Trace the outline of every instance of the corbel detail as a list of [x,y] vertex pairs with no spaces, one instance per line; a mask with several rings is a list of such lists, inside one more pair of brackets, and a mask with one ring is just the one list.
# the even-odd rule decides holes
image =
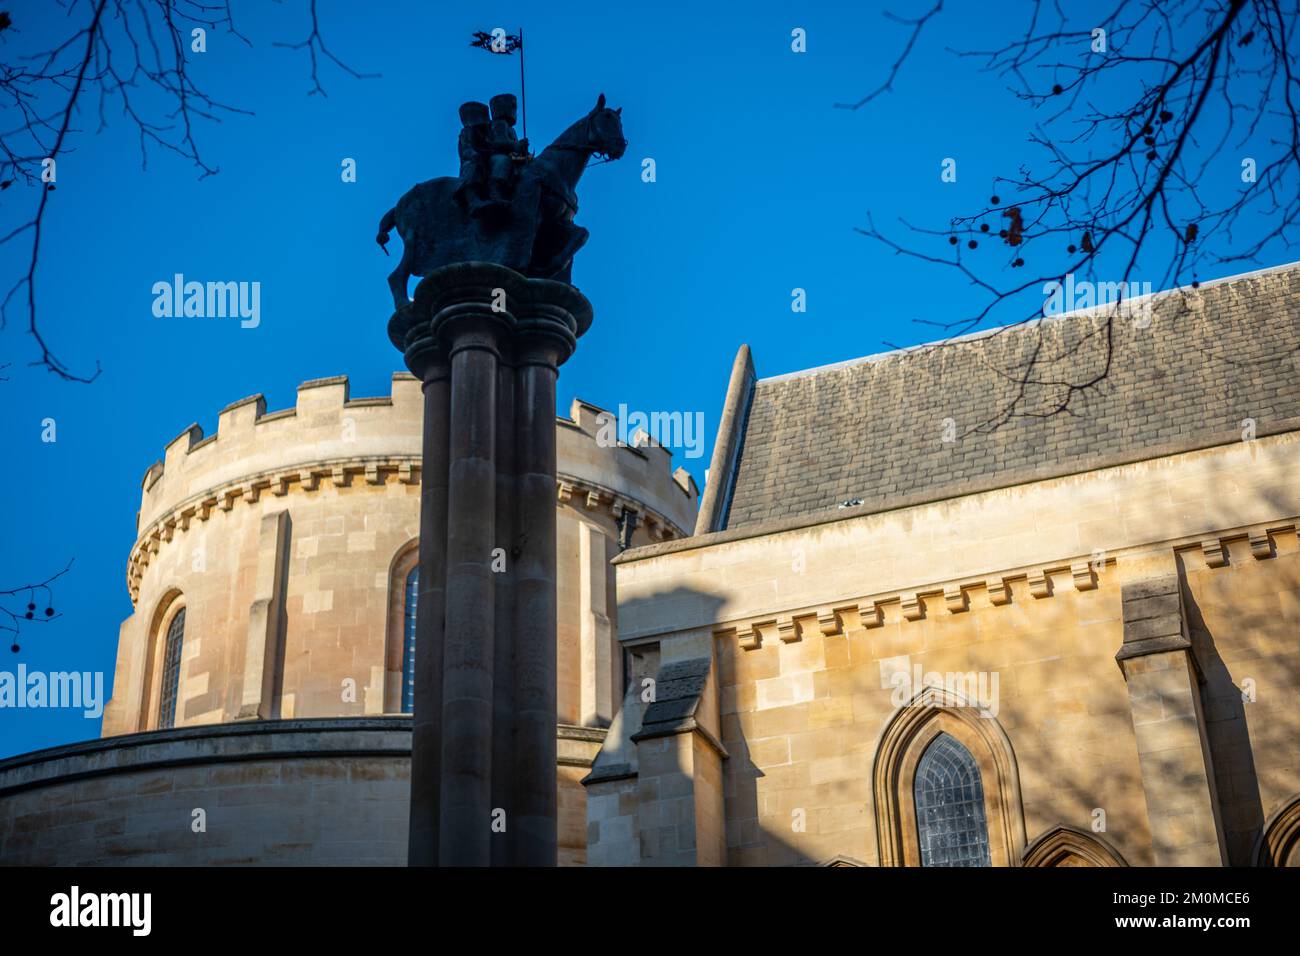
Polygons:
[[1085,591],[1096,589],[1098,585],[1097,576],[1090,562],[1077,562],[1072,564],[1070,568],[1076,590]]

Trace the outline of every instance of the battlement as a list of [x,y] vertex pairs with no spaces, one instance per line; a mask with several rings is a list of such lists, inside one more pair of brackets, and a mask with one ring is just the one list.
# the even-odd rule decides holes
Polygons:
[[591,485],[610,487],[648,506],[669,519],[683,536],[691,533],[698,504],[699,491],[691,475],[682,467],[672,469],[672,452],[642,433],[626,444],[617,443],[617,419],[607,410],[575,398],[570,406],[570,418],[557,418],[557,468],[562,484],[567,477]]
[[[392,473],[403,483],[418,483],[421,452],[422,393],[419,381],[407,372],[394,373],[389,396],[351,398],[347,376],[314,379],[298,385],[295,407],[269,412],[263,395],[257,393],[234,402],[219,411],[216,432],[207,436],[198,424],[191,424],[166,445],[162,458],[150,465],[142,477],[142,498],[136,526],[141,539],[161,533],[159,527],[192,511],[204,516],[214,507],[228,508],[234,500],[256,501],[264,489],[283,496],[294,481],[313,489],[321,476],[331,476],[337,487],[347,487],[352,474],[364,475],[364,484],[382,485]],[[557,417],[557,449],[560,479],[609,490],[607,495],[642,504],[688,535],[693,525],[699,490],[683,468],[672,470],[671,452],[645,439],[635,446],[608,445],[599,434],[608,411],[575,399],[568,418]]]
[[258,474],[325,461],[382,457],[419,457],[422,394],[419,382],[408,373],[394,373],[389,396],[351,399],[347,376],[316,379],[298,385],[295,407],[268,413],[264,397],[260,393],[233,402],[219,412],[216,433],[207,437],[199,425],[191,424],[166,445],[162,459],[152,464],[144,474],[138,528],[145,529],[161,514],[200,492]]

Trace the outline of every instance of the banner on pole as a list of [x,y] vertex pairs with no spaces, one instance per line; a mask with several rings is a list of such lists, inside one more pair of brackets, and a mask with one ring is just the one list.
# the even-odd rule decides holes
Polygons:
[[503,28],[497,28],[489,32],[481,31],[475,31],[470,42],[470,46],[482,49],[494,54],[507,55],[523,48],[522,32],[516,35],[507,34]]

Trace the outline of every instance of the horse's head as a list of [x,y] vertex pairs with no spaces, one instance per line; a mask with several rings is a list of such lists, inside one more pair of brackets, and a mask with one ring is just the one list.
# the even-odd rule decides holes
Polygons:
[[593,152],[605,155],[612,159],[619,159],[624,153],[628,144],[623,132],[621,120],[621,107],[617,110],[607,108],[605,95],[601,93],[595,107],[587,117],[587,145]]

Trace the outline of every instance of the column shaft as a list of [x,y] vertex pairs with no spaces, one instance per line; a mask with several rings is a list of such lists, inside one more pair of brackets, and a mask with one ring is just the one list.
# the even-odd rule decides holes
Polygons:
[[517,513],[521,551],[516,567],[515,694],[516,758],[514,772],[519,803],[516,864],[532,866],[556,866],[557,857],[556,630],[556,445],[555,402],[557,367],[549,349],[539,349],[520,362],[517,374]]
[[467,331],[457,336],[451,350],[450,427],[448,483],[447,604],[442,717],[442,771],[440,861],[448,866],[484,866],[490,864],[494,633],[494,597],[491,555],[495,542],[495,465],[497,372],[498,358],[488,337]]
[[494,560],[495,611],[493,761],[493,808],[504,810],[504,832],[493,829],[491,859],[493,867],[514,865],[516,838],[516,818],[519,808],[516,789],[517,778],[512,771],[515,759],[514,657],[516,640],[515,590],[516,554],[520,537],[515,520],[516,475],[515,369],[502,363],[497,379],[496,492],[496,547],[504,550],[499,563]]
[[432,365],[424,377],[424,392],[419,550],[419,587],[417,595],[416,639],[414,659],[414,694],[408,864],[412,866],[437,866],[439,858],[441,743],[445,605],[448,480],[449,371],[445,361]]

